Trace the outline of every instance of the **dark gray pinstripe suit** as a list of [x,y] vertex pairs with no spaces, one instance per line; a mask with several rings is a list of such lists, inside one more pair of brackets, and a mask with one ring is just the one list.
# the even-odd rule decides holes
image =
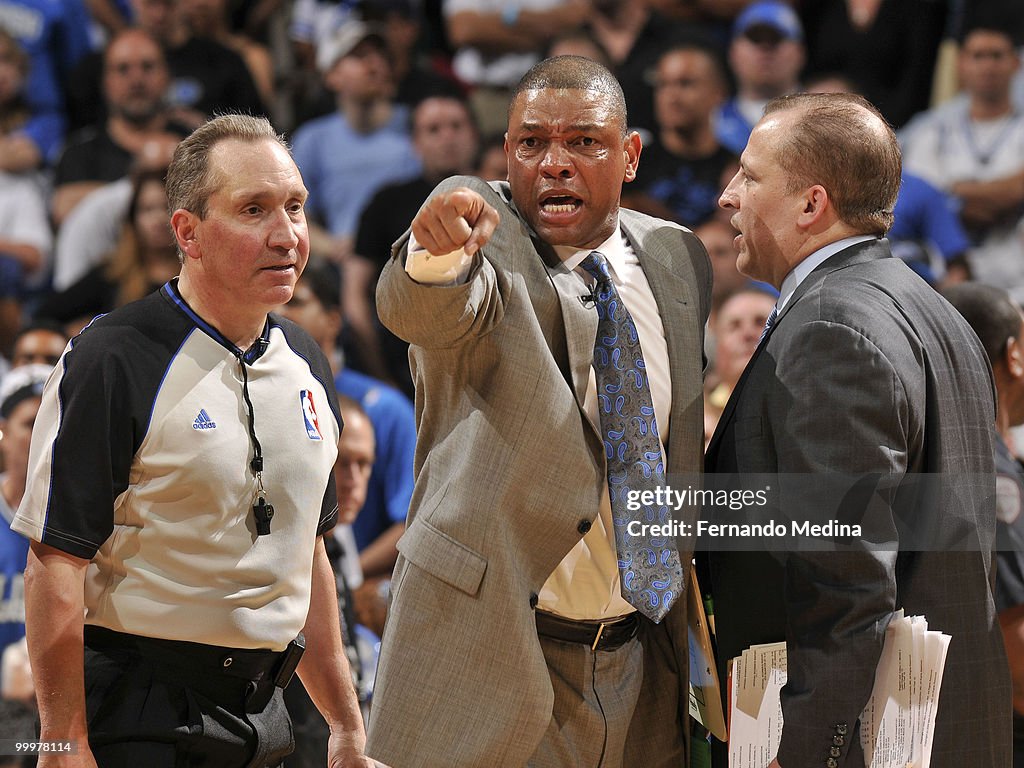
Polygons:
[[[875,473],[905,481],[920,472],[942,477],[944,492],[903,502],[899,516],[886,504],[871,530],[901,544],[882,549],[775,556],[762,553],[711,553],[709,560],[718,634],[720,668],[750,644],[788,640],[789,683],[782,693],[785,723],[779,757],[783,768],[827,765],[838,722],[849,726],[835,762],[841,766],[863,766],[855,724],[869,693],[889,613],[896,608],[928,617],[930,627],[952,635],[940,700],[932,764],[937,768],[1000,768],[1010,765],[1010,683],[989,585],[995,521],[991,428],[994,418],[993,383],[983,348],[960,315],[898,259],[892,258],[886,240],[853,245],[828,259],[800,285],[734,391],[707,452],[706,471],[717,473]],[[935,552],[906,547],[906,531],[930,532]],[[813,493],[794,517],[827,516],[826,503],[814,504]]]

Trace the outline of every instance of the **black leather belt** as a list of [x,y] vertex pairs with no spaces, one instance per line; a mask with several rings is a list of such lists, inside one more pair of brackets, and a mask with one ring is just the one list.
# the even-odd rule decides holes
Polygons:
[[640,624],[639,613],[634,612],[618,619],[607,621],[580,621],[568,619],[549,613],[537,610],[535,614],[538,634],[549,638],[586,645],[593,650],[616,650],[637,635]]
[[278,687],[286,687],[295,667],[286,663],[291,647],[281,652],[258,649],[241,649],[208,645],[192,642],[147,637],[123,633],[88,624],[84,629],[84,639],[86,645],[97,650],[120,650],[173,666],[209,674],[218,674],[245,680],[272,679]]

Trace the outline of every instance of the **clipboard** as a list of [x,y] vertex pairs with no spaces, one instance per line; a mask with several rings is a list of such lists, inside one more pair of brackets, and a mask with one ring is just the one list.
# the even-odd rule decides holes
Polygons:
[[689,656],[689,714],[702,724],[704,728],[722,742],[726,742],[728,737],[722,702],[722,698],[710,636],[708,619],[706,615],[695,569],[691,562],[688,582],[687,609]]

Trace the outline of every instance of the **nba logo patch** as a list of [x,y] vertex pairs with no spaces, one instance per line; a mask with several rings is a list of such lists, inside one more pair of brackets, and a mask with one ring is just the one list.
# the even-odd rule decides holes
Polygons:
[[314,405],[312,394],[311,390],[301,390],[300,396],[302,412],[308,437],[312,440],[322,440],[322,435],[320,431],[318,420]]

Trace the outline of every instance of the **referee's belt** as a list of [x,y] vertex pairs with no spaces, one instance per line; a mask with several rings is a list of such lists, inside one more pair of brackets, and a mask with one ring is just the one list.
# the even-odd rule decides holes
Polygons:
[[582,621],[569,619],[536,609],[535,613],[538,635],[558,640],[586,645],[595,650],[611,651],[620,647],[636,636],[640,626],[640,617],[638,612],[632,612],[623,617],[608,621]]
[[292,643],[283,652],[260,649],[239,649],[191,642],[148,637],[124,633],[93,625],[85,625],[84,630],[84,644],[90,648],[99,651],[118,651],[130,653],[154,662],[158,662],[182,669],[206,672],[254,682],[272,682],[277,687],[285,688],[292,677],[298,660],[291,664]]

